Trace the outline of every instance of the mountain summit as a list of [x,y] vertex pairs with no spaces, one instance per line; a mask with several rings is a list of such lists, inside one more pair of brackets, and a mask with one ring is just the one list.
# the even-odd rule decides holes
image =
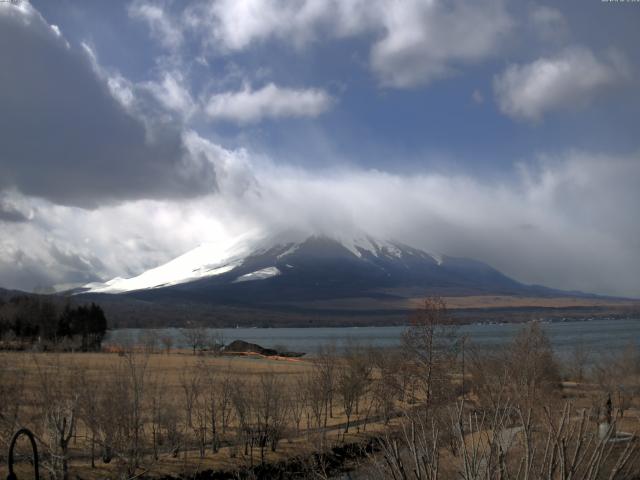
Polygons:
[[137,298],[152,299],[167,298],[229,304],[277,304],[289,302],[352,298],[378,298],[387,296],[405,298],[430,294],[448,295],[515,294],[538,294],[552,290],[521,284],[482,262],[468,259],[436,255],[393,241],[379,240],[367,235],[344,239],[315,235],[292,241],[261,239],[257,242],[242,239],[231,246],[222,249],[211,244],[204,244],[165,264],[128,279],[116,278],[105,283],[87,284],[82,293],[126,294]]

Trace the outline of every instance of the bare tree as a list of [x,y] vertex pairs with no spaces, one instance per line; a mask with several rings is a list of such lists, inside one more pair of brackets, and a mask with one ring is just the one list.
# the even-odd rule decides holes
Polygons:
[[539,406],[554,399],[554,393],[559,390],[560,382],[559,369],[550,342],[539,324],[534,322],[523,327],[510,344],[504,349],[481,350],[472,348],[467,354],[467,367],[472,379],[471,381],[474,392],[483,408],[498,409],[507,402],[520,405],[524,408],[532,408],[540,414]]
[[550,394],[558,388],[560,381],[559,368],[555,358],[551,344],[546,334],[538,322],[531,322],[523,328],[513,340],[508,350],[507,366],[509,366],[511,383],[516,400],[520,405],[526,408],[533,407],[540,404],[543,398],[549,398]]
[[586,369],[590,358],[590,354],[582,340],[579,340],[577,344],[572,349],[570,358],[568,360],[568,371],[571,380],[578,382],[584,381],[586,374]]
[[336,380],[337,359],[338,357],[335,345],[321,347],[313,360],[313,364],[316,374],[316,380],[319,384],[320,389],[325,405],[323,410],[324,414],[324,427],[326,428],[328,422],[328,418],[333,418],[333,404]]
[[191,368],[183,369],[180,375],[180,385],[183,395],[183,403],[185,414],[185,420],[186,424],[189,428],[193,428],[193,412],[197,398],[200,392],[201,384],[201,378],[200,373],[197,369]]
[[38,398],[43,425],[45,444],[47,448],[47,456],[43,464],[54,480],[67,480],[69,476],[69,453],[70,441],[75,432],[79,409],[79,394],[75,386],[74,378],[76,377],[71,370],[67,369],[61,365],[57,357],[53,364],[43,365],[34,356],[34,361],[37,367],[39,393]]
[[207,335],[205,348],[211,353],[216,356],[220,355],[224,346],[224,335],[219,331],[214,331],[208,334]]
[[261,373],[253,396],[256,425],[255,430],[260,450],[260,455],[261,463],[264,463],[264,456],[266,447],[270,444],[272,451],[276,450],[278,442],[282,436],[282,432],[287,412],[283,394],[283,383],[273,372]]
[[296,435],[300,435],[301,423],[304,414],[308,408],[308,397],[309,393],[304,376],[297,376],[295,380],[295,385],[293,389],[293,394],[288,394],[288,408],[293,420]]
[[404,400],[404,387],[406,382],[402,379],[404,370],[400,352],[388,350],[382,351],[374,349],[371,353],[371,363],[378,373],[378,376],[372,380],[371,396],[378,414],[382,416],[386,425],[394,413],[396,402]]
[[310,432],[312,424],[318,430],[322,429],[322,438],[324,438],[324,427],[326,427],[326,412],[328,405],[326,385],[322,380],[322,378],[318,371],[315,369],[309,372],[303,377],[304,387],[306,391],[305,395],[308,401],[307,424],[307,431]]
[[153,376],[149,381],[147,400],[147,411],[150,412],[151,436],[151,444],[153,451],[153,458],[156,462],[159,457],[159,445],[163,443],[162,432],[162,415],[165,408],[165,394],[166,386],[164,380]]
[[205,385],[203,394],[205,399],[205,408],[207,408],[209,425],[211,436],[211,448],[213,453],[217,453],[220,440],[220,416],[221,418],[219,403],[220,388],[221,383],[216,372],[212,369],[205,369],[203,376]]
[[348,433],[353,412],[357,414],[361,397],[364,395],[371,380],[371,374],[372,368],[370,359],[361,349],[354,345],[351,345],[345,355],[342,365],[340,365],[337,378],[337,390],[342,402],[343,409],[347,418],[344,433]]
[[80,385],[79,394],[79,416],[89,435],[89,446],[91,461],[91,467],[95,468],[96,447],[100,432],[99,410],[100,406],[98,400],[100,392],[98,382],[87,374],[82,371],[78,371],[78,376],[75,381]]
[[131,477],[135,475],[143,460],[144,426],[146,422],[145,410],[147,390],[149,386],[149,379],[147,375],[148,355],[131,351],[123,353],[119,364],[111,370],[111,375],[104,380],[105,386],[101,401],[103,408],[100,425],[105,448],[104,457],[105,461],[110,461],[114,456],[118,461],[118,465],[124,475]]
[[640,356],[640,351],[635,343],[629,343],[623,350],[611,353],[601,354],[593,365],[593,378],[600,388],[600,397],[594,399],[597,405],[602,403],[602,398],[609,395],[616,404],[618,416],[623,417],[626,410],[631,407],[634,398],[640,394],[640,378],[639,374]]
[[228,364],[224,374],[220,379],[218,394],[217,398],[218,400],[218,410],[220,414],[220,421],[223,435],[226,433],[229,426],[231,416],[233,412],[231,395],[232,391],[232,386],[234,382],[233,373]]
[[237,433],[237,442],[244,445],[244,455],[249,457],[251,466],[253,466],[253,450],[257,436],[255,431],[256,425],[255,402],[252,400],[256,397],[254,387],[242,381],[238,381],[233,384],[231,392],[231,398],[235,413],[235,417],[238,423],[236,431]]
[[472,349],[467,351],[467,369],[471,376],[471,387],[481,406],[486,409],[495,410],[499,409],[505,402],[512,398],[512,386],[513,382],[511,377],[513,370],[509,363],[509,357],[505,351],[497,350],[484,350]]
[[156,353],[159,343],[159,337],[157,332],[153,330],[145,330],[138,336],[138,342],[142,347],[145,353],[150,354]]
[[173,346],[173,337],[169,335],[165,335],[160,338],[160,341],[166,354],[170,354]]
[[199,366],[201,370],[201,376],[203,380],[203,396],[207,413],[208,427],[211,437],[211,448],[213,453],[217,452],[219,447],[221,434],[226,433],[232,406],[231,399],[231,388],[232,382],[231,373],[228,368],[224,374],[220,374],[202,362]]
[[[440,427],[421,416],[407,415],[401,425],[399,435],[384,435],[380,441],[380,456],[372,458],[381,478],[428,480],[440,478],[460,478],[466,480],[521,480],[624,479],[635,478],[640,460],[635,442],[630,441],[618,448],[611,442],[613,427],[599,440],[593,430],[588,427],[588,414],[584,411],[577,412],[567,403],[559,412],[543,406],[544,415],[537,420],[531,411],[504,403],[491,414],[465,409],[461,402],[451,413],[449,424]],[[441,462],[442,438],[441,428],[446,428],[455,436],[460,447],[459,455],[449,458],[446,466]]]
[[416,310],[410,319],[411,323],[408,329],[403,333],[403,345],[409,358],[409,365],[413,367],[414,376],[419,386],[423,403],[427,408],[450,397],[451,383],[449,371],[455,359],[457,343],[455,325],[452,318],[448,315],[445,302],[439,296],[425,299],[422,308]]
[[170,405],[168,401],[166,401],[164,408],[160,409],[158,422],[160,431],[159,442],[166,443],[167,448],[171,454],[173,458],[177,458],[180,452],[184,439],[184,426],[178,415],[178,410],[175,405]]
[[202,327],[193,327],[191,328],[183,328],[181,331],[183,337],[192,350],[194,355],[200,350],[204,349],[207,345],[209,341],[209,337],[206,329]]

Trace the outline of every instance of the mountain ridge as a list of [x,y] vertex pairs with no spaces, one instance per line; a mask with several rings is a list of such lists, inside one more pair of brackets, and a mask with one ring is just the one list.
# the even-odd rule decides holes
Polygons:
[[452,307],[452,312],[459,321],[523,321],[535,318],[583,318],[595,315],[625,315],[638,309],[638,304],[580,292],[570,292],[519,282],[483,262],[466,258],[432,254],[396,241],[381,240],[368,236],[338,238],[325,235],[301,235],[295,233],[275,236],[248,236],[220,248],[213,244],[204,244],[166,263],[130,279],[117,279],[72,292],[84,300],[98,302],[113,319],[115,325],[133,327],[201,325],[216,326],[300,327],[323,326],[389,325],[405,324],[409,315],[426,296],[442,296]]
[[376,298],[385,297],[403,298],[429,292],[440,295],[476,295],[480,294],[531,295],[550,295],[567,293],[545,287],[527,285],[509,277],[485,263],[472,259],[432,254],[396,241],[380,240],[368,235],[352,238],[337,238],[324,235],[312,235],[298,241],[273,241],[263,238],[252,246],[249,242],[241,241],[217,251],[206,243],[160,266],[129,279],[117,278],[102,284],[89,284],[75,294],[120,294],[143,299],[156,299],[161,296],[196,301],[236,304],[285,302],[333,298],[366,297]]

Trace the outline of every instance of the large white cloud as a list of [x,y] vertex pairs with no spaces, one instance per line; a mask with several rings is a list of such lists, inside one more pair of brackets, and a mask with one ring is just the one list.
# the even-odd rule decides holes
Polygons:
[[[320,172],[279,165],[243,152],[226,152],[228,159],[220,176],[220,192],[191,200],[129,202],[91,211],[55,205],[39,200],[30,206],[35,213],[32,221],[15,224],[0,223],[0,284],[30,288],[34,285],[85,280],[97,272],[102,279],[135,274],[166,261],[206,241],[226,242],[245,231],[260,230],[275,232],[286,230],[344,235],[364,231],[380,237],[392,238],[436,252],[482,259],[524,282],[539,283],[554,287],[620,295],[640,296],[637,274],[640,269],[640,226],[629,216],[633,206],[640,204],[640,162],[637,156],[622,157],[572,152],[553,158],[540,158],[533,167],[524,168],[513,181],[479,180],[464,175],[421,173],[409,176],[372,170],[342,169]],[[193,133],[189,137],[190,148],[204,156],[220,157],[219,147]],[[18,277],[13,266],[19,260],[26,267]]]
[[587,47],[568,47],[553,57],[542,57],[530,63],[521,65],[515,64],[509,66],[494,79],[494,89],[501,111],[512,117],[536,121],[548,112],[568,108],[574,108],[586,105],[597,95],[620,84],[628,75],[628,68],[623,58],[618,54],[611,52],[603,58],[597,58]]
[[373,45],[371,53],[371,61],[372,67],[379,77],[383,85],[395,87],[413,87],[449,75],[459,67],[485,59],[496,54],[501,44],[512,25],[512,21],[507,14],[501,1],[461,2],[446,2],[415,0],[388,2],[381,10],[380,20],[385,30],[385,36]]
[[[186,7],[182,14],[172,16],[171,27],[197,36],[213,52],[217,54],[242,51],[258,43],[276,40],[300,49],[312,42],[333,38],[361,36],[371,42],[370,66],[383,86],[402,88],[425,84],[448,75],[460,68],[495,55],[512,27],[513,22],[505,7],[503,0],[479,0],[472,2],[461,1],[417,0],[390,1],[382,0],[218,0],[209,2],[199,2]],[[136,11],[154,12],[151,25],[154,30],[164,29],[167,11],[157,12],[158,4],[148,0],[135,2]]]
[[235,51],[245,49],[254,43],[277,39],[300,47],[323,36],[346,36],[360,33],[374,24],[379,13],[380,2],[376,0],[235,0],[217,0],[210,2],[199,2],[186,9],[182,23],[186,27],[204,35],[205,42],[217,50]]
[[254,91],[248,84],[242,90],[231,92],[218,93],[210,97],[206,108],[206,112],[210,118],[228,120],[243,124],[256,122],[266,118],[291,117],[315,117],[326,111],[331,105],[333,101],[330,95],[319,89],[296,89],[280,87],[270,83]]

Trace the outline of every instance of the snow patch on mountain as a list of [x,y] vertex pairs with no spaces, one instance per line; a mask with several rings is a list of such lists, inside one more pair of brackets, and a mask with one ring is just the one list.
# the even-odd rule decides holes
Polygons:
[[293,253],[300,248],[300,244],[298,243],[294,243],[285,251],[277,256],[278,259],[282,258],[288,255]]
[[246,274],[239,277],[233,282],[235,283],[249,281],[262,280],[276,276],[281,274],[280,270],[276,267],[268,267],[263,269]]
[[243,259],[252,251],[253,240],[243,237],[230,244],[223,244],[215,242],[205,243],[186,253],[160,266],[146,271],[138,276],[130,278],[117,277],[104,283],[93,282],[84,286],[85,292],[100,293],[121,293],[130,291],[157,288],[184,283],[206,277],[214,276],[229,272],[241,264]]
[[359,235],[352,237],[345,237],[338,235],[334,239],[356,256],[360,258],[365,254],[370,254],[377,257],[382,256],[401,258],[402,254],[402,250],[394,243],[389,241],[376,239],[368,235]]
[[400,259],[407,255],[419,255],[425,258],[431,258],[440,266],[443,261],[443,256],[436,255],[417,250],[397,242],[393,241],[379,239],[366,235],[359,235],[361,236],[339,238],[339,236],[335,238],[339,242],[349,251],[359,258],[361,258],[365,255],[372,255],[375,257],[383,257]]

